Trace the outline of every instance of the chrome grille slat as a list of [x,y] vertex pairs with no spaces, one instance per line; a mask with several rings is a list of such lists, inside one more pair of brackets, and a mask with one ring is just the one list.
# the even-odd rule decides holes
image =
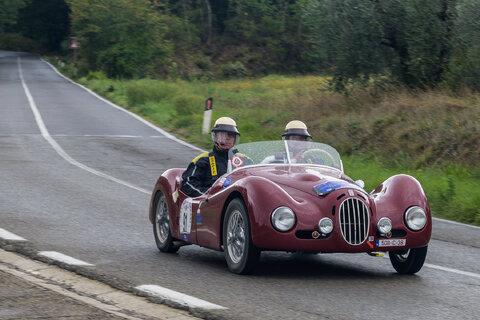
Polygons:
[[357,198],[352,197],[344,200],[339,207],[339,216],[341,233],[346,242],[352,245],[360,245],[365,241],[368,235],[369,227],[369,220],[368,209],[363,201]]

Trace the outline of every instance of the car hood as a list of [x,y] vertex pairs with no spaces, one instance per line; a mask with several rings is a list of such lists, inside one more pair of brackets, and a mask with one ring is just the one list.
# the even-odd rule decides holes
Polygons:
[[250,167],[245,173],[250,176],[259,176],[267,179],[283,187],[288,189],[292,188],[310,194],[324,195],[334,190],[342,188],[350,188],[365,191],[355,184],[353,180],[340,171],[334,168],[316,166],[294,165],[278,165],[272,166],[266,166]]

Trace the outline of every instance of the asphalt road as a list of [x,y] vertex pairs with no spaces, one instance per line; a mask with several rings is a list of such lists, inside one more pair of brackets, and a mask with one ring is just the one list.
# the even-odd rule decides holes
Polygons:
[[240,276],[232,274],[227,270],[222,253],[194,246],[182,247],[177,254],[162,254],[156,249],[148,216],[149,194],[160,174],[170,167],[185,167],[199,151],[164,135],[158,130],[63,78],[37,56],[0,51],[0,227],[28,241],[4,241],[11,249],[38,259],[49,260],[38,255],[40,251],[55,251],[91,264],[87,266],[60,265],[91,278],[99,280],[126,291],[142,285],[156,285],[200,299],[226,308],[203,313],[205,317],[230,319],[367,319],[373,318],[400,319],[480,319],[480,228],[436,220],[425,266],[417,275],[400,277],[393,269],[388,259],[355,254],[302,255],[285,253],[263,253],[260,265],[253,276]]

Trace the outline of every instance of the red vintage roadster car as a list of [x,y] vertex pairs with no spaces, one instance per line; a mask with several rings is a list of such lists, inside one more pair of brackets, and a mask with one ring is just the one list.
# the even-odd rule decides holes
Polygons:
[[388,252],[392,264],[397,273],[412,274],[419,271],[424,263],[431,234],[431,214],[427,198],[419,182],[411,176],[403,174],[392,176],[370,192],[365,191],[363,180],[355,181],[345,175],[339,153],[330,146],[319,143],[302,141],[300,146],[292,146],[293,140],[256,142],[241,144],[230,150],[228,172],[219,178],[204,195],[193,198],[189,197],[180,190],[183,168],[169,169],[159,177],[152,194],[149,215],[157,247],[163,252],[175,252],[184,244],[195,244],[211,249],[224,251],[228,267],[232,272],[240,274],[252,273],[262,251],[272,250],[294,252],[331,253],[336,252],[377,254],[381,252]]

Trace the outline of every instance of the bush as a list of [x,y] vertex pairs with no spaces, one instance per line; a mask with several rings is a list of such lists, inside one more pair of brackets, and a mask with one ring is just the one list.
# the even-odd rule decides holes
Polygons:
[[241,77],[248,76],[248,72],[245,67],[241,62],[237,61],[234,63],[230,63],[223,65],[222,70],[222,75],[228,78]]
[[107,78],[106,74],[104,72],[100,71],[89,71],[86,77],[88,81],[89,80],[106,80]]
[[176,111],[179,116],[184,116],[191,115],[202,112],[204,107],[204,99],[198,95],[190,94],[183,94],[174,98],[174,106]]
[[171,83],[170,84],[162,82],[147,80],[141,80],[135,82],[127,87],[126,93],[127,97],[127,103],[129,107],[137,106],[142,105],[148,102],[161,102],[164,100],[168,100],[177,94],[177,88],[175,84]]
[[3,50],[16,51],[35,52],[39,52],[40,45],[36,42],[19,34],[13,33],[0,33],[0,47]]

